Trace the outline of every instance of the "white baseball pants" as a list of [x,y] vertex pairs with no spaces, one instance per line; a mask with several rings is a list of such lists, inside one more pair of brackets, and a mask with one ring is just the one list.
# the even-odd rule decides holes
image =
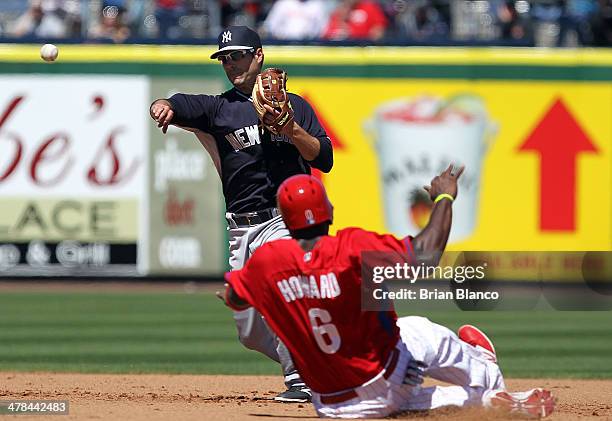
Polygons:
[[[450,330],[423,317],[410,316],[398,319],[401,338],[396,347],[400,352],[399,361],[392,375],[386,380],[382,373],[365,384],[354,389],[359,397],[339,403],[322,405],[319,394],[313,392],[313,403],[317,412],[320,417],[340,418],[382,418],[397,412],[411,410],[425,410],[448,406],[483,405],[483,400],[491,392],[506,388],[498,365],[487,360],[477,349],[462,341]],[[416,387],[403,384],[407,365],[411,358],[422,361],[426,364],[425,375],[451,384],[451,386]]]
[[[261,314],[252,307],[242,311],[234,311],[233,317],[237,327],[239,340],[245,347],[262,353],[280,364],[285,375],[285,383],[299,377],[295,374],[295,368],[289,352],[283,343],[279,341],[267,324]],[[232,271],[243,267],[248,259],[258,247],[267,242],[283,238],[289,238],[290,234],[280,215],[263,223],[250,227],[229,228],[229,261]]]

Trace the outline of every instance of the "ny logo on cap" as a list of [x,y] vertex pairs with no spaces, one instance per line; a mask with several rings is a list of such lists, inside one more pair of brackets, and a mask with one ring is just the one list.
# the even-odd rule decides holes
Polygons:
[[222,43],[226,43],[231,41],[232,35],[230,31],[224,31],[222,35]]

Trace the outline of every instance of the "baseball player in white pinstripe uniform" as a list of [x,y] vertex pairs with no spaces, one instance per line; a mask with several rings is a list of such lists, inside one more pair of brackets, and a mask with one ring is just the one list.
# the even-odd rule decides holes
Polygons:
[[[464,168],[453,173],[452,166],[435,178],[427,189],[434,203],[429,224],[417,236],[400,239],[355,228],[347,228],[330,237],[328,230],[333,218],[333,210],[321,182],[308,175],[293,176],[282,183],[277,194],[278,207],[292,238],[268,242],[257,249],[244,268],[226,274],[225,303],[237,310],[254,306],[266,319],[268,324],[286,345],[300,374],[313,393],[312,401],[319,416],[334,418],[380,418],[402,411],[434,409],[446,406],[472,406],[499,407],[533,417],[546,416],[553,411],[555,402],[549,391],[536,389],[520,393],[507,393],[492,342],[479,330],[470,324],[460,328],[459,335],[422,317],[397,318],[395,311],[361,311],[363,250],[389,253],[410,264],[422,263],[424,256],[444,250],[450,230],[452,215],[452,204],[457,193],[457,180]],[[422,387],[424,375],[446,382],[447,386]]]

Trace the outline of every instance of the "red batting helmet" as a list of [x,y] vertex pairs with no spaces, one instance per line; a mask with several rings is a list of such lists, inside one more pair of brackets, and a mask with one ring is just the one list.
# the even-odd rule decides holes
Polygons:
[[297,230],[305,228],[325,222],[332,222],[333,216],[333,207],[328,198],[323,184],[316,178],[310,175],[303,174],[293,176],[285,180],[280,186],[277,193],[277,201],[280,212],[285,223],[289,230]]

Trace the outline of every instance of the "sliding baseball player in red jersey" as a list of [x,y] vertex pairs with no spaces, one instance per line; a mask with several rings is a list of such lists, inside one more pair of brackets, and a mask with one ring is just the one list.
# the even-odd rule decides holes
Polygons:
[[[444,250],[451,227],[452,203],[457,194],[457,180],[463,171],[461,167],[454,175],[452,166],[431,181],[427,189],[434,203],[429,223],[417,236],[398,239],[391,235],[382,235],[356,228],[342,229],[334,237],[327,234],[333,218],[333,210],[322,184],[310,175],[297,175],[282,182],[277,195],[278,207],[292,237],[267,243],[258,248],[244,268],[227,274],[226,303],[237,310],[253,306],[264,316],[268,324],[287,346],[304,381],[313,393],[312,401],[319,416],[335,418],[363,418],[384,417],[400,411],[433,409],[445,406],[495,406],[534,417],[546,416],[554,410],[554,400],[550,392],[539,388],[520,393],[507,393],[491,341],[474,326],[462,326],[458,336],[446,328],[421,317],[405,317],[398,320],[395,311],[361,311],[362,251],[386,252],[400,257],[408,264],[418,264],[423,258]],[[423,375],[447,382],[449,386],[422,387]]]

